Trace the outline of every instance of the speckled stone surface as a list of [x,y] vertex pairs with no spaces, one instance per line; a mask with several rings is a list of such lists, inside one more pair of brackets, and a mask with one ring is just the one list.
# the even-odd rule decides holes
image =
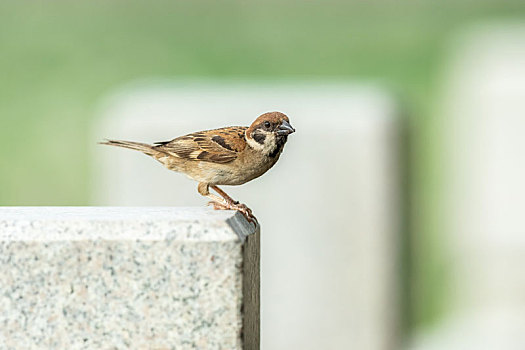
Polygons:
[[[5,207],[0,209],[0,349],[242,349],[247,337],[258,340],[259,305],[258,254],[258,235],[239,213],[189,208]],[[248,294],[249,305],[243,305],[243,293]],[[250,330],[243,331],[243,321],[250,323]],[[243,316],[243,308],[252,314]]]

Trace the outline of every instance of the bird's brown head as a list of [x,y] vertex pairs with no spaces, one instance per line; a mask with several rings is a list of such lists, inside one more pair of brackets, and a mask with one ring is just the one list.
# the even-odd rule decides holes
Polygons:
[[269,112],[263,114],[256,119],[246,131],[246,136],[248,144],[253,148],[260,151],[269,156],[272,157],[278,156],[287,140],[288,135],[296,131],[291,125],[288,117],[284,114],[280,112]]

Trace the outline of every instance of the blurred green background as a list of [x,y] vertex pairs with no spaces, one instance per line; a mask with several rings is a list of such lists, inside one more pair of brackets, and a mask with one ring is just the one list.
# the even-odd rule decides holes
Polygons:
[[411,310],[407,317],[410,327],[427,325],[438,318],[446,306],[446,278],[447,264],[443,257],[437,206],[440,185],[436,160],[440,157],[437,124],[439,117],[434,107],[439,97],[441,73],[451,38],[464,27],[481,20],[525,18],[525,2],[500,0],[324,2],[284,1],[246,2],[236,1],[82,1],[0,1],[0,205],[87,205],[90,190],[89,135],[92,121],[102,98],[123,84],[142,78],[191,78],[294,79],[376,80],[388,87],[399,97],[408,116],[411,134],[410,175],[410,223],[414,252],[410,260],[411,288],[408,297]]

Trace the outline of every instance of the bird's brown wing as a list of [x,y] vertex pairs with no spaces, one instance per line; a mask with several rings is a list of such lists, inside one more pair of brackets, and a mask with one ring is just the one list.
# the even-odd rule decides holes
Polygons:
[[190,160],[213,162],[223,164],[231,162],[236,159],[238,155],[246,146],[246,142],[244,134],[248,127],[229,127],[219,129],[197,132],[176,138],[170,141],[162,142],[157,142],[155,148],[171,155]]

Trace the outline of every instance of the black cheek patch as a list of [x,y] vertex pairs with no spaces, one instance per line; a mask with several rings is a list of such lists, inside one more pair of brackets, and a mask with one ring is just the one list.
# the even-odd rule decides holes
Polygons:
[[254,133],[252,137],[258,143],[262,145],[264,142],[267,136],[261,133]]

